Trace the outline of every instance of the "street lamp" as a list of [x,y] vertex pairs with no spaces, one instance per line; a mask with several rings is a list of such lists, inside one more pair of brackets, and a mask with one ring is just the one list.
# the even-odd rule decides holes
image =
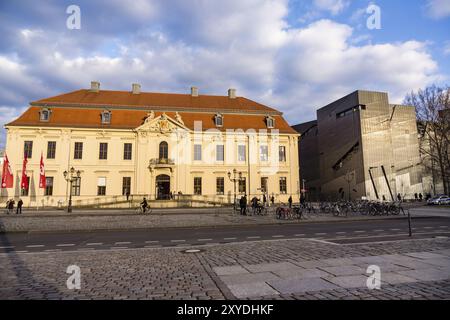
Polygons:
[[72,167],[70,170],[70,172],[65,171],[63,172],[64,178],[67,182],[70,182],[69,201],[67,211],[69,213],[73,212],[72,211],[72,186],[73,182],[80,178],[81,174],[81,173],[79,170],[75,171],[76,170]]
[[231,172],[229,172],[227,173],[228,177],[229,178],[232,183],[233,181],[234,187],[234,210],[236,210],[236,182],[242,180],[242,172],[239,172],[238,174],[238,178],[236,178],[237,170],[235,169],[233,169],[233,178],[231,178]]

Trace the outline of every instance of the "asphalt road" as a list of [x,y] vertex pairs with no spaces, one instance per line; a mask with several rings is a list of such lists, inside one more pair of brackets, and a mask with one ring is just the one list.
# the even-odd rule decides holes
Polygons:
[[[62,233],[20,233],[0,234],[0,253],[13,252],[37,252],[103,250],[123,250],[135,248],[152,247],[198,246],[212,244],[252,241],[304,238],[313,239],[339,244],[387,241],[409,239],[408,221],[405,217],[400,219],[362,221],[310,223],[306,224],[267,225],[188,228],[157,229],[133,231],[78,232]],[[450,218],[442,217],[434,217],[430,218],[412,218],[413,239],[440,237],[448,237],[450,233]]]

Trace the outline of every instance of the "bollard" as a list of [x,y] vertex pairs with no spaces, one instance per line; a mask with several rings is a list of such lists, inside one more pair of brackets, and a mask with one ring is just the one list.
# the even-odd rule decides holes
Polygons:
[[411,220],[411,218],[409,208],[408,210],[408,219],[409,233],[409,237],[412,237]]

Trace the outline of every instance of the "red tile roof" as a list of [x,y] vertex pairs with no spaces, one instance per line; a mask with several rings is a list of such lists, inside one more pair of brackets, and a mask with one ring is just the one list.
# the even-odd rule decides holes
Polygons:
[[[186,127],[192,130],[194,129],[194,121],[201,121],[203,130],[215,128],[214,117],[218,111],[224,115],[223,127],[217,128],[222,131],[229,129],[255,130],[266,129],[266,117],[269,113],[275,120],[275,128],[282,133],[296,134],[297,132],[291,128],[278,111],[248,99],[240,97],[231,99],[226,96],[214,96],[202,95],[195,97],[184,94],[147,93],[133,94],[131,92],[102,90],[97,93],[86,90],[79,90],[65,94],[32,102],[31,107],[17,119],[5,126],[13,126],[65,127],[86,128],[134,129],[143,124],[148,112],[154,109],[156,118],[164,112],[171,118],[175,120],[175,110],[179,113]],[[52,111],[48,122],[40,121],[39,113],[44,105]],[[111,111],[111,124],[101,124],[101,113],[106,109]]]

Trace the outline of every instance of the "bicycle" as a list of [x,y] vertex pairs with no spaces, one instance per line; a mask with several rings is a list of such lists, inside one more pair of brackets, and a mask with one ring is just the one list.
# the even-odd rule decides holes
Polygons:
[[145,209],[141,206],[140,206],[136,208],[135,213],[138,214],[151,214],[152,212],[152,210],[148,205]]

